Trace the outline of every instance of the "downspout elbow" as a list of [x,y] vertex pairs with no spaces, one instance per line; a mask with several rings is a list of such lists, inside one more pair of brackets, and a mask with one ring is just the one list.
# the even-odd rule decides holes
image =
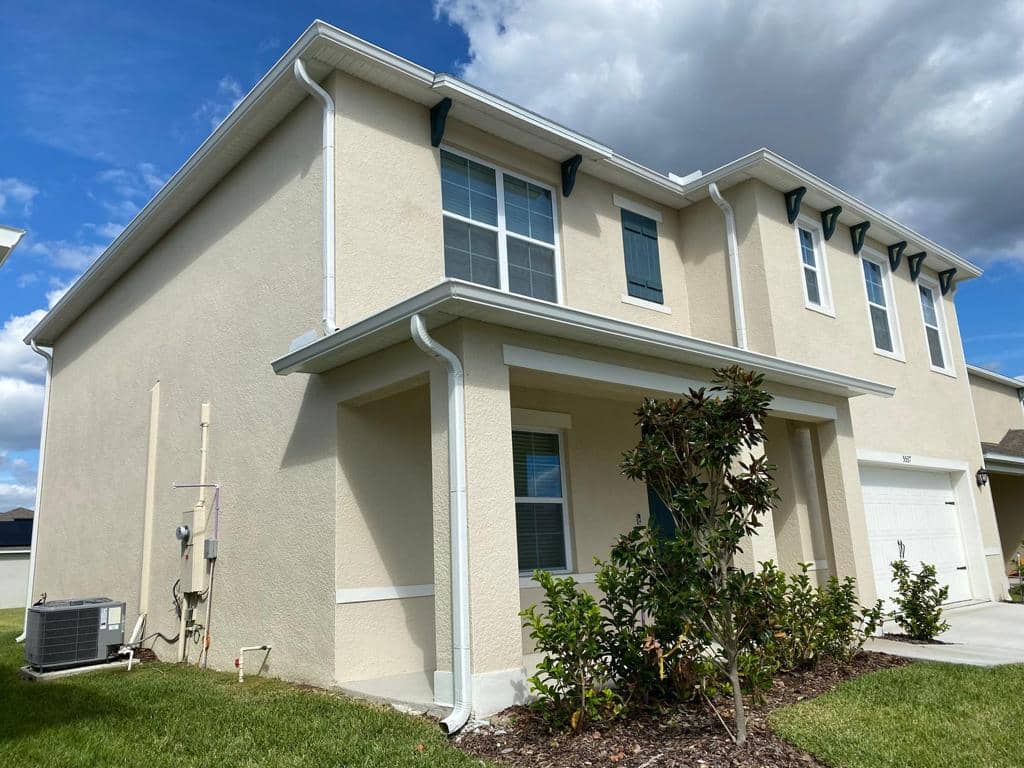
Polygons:
[[463,365],[456,354],[439,343],[429,335],[421,316],[417,314],[410,319],[410,330],[413,341],[423,352],[443,362],[448,370],[448,443],[450,506],[449,518],[450,534],[453,673],[453,710],[441,722],[441,728],[448,735],[455,734],[465,726],[472,714],[472,696],[469,595],[468,526],[466,476],[464,376]]
[[730,282],[734,321],[736,346],[741,349],[747,349],[748,345],[742,286],[734,210],[730,204],[721,194],[716,183],[712,182],[708,187],[709,193],[712,199],[722,212],[725,220],[727,247],[730,271]]
[[28,610],[33,602],[35,572],[38,543],[38,535],[40,519],[40,506],[48,411],[53,357],[51,353],[39,347],[33,338],[28,341],[31,349],[46,360],[46,372],[39,452],[37,463],[37,479],[34,515],[30,545],[30,551],[26,590],[26,607],[23,623],[23,632],[15,638],[15,643],[23,643],[27,635]]
[[323,162],[322,225],[323,230],[322,261],[323,300],[322,315],[322,330],[326,335],[337,331],[335,294],[336,290],[335,270],[336,258],[335,235],[335,102],[327,91],[310,78],[301,59],[296,59],[293,67],[294,75],[301,86],[323,104],[322,135],[322,158]]

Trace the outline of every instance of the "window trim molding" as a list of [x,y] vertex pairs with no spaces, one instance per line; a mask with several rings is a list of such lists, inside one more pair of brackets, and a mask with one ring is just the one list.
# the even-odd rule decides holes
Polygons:
[[[793,223],[793,230],[796,247],[796,252],[799,268],[799,277],[805,302],[805,308],[832,318],[836,318],[835,308],[830,274],[828,267],[827,247],[822,225],[819,221],[801,212]],[[803,261],[800,229],[805,229],[811,232],[815,248],[815,257],[816,261],[815,270],[819,278],[819,292],[823,300],[823,304],[815,304],[810,300],[804,271],[807,266]]]
[[[554,250],[554,262],[556,297],[555,304],[565,305],[565,297],[558,203],[560,199],[556,187],[483,158],[443,141],[436,149],[438,164],[437,183],[441,194],[441,152],[446,152],[489,168],[495,171],[497,211],[497,225],[490,225],[445,210],[441,199],[442,228],[444,216],[493,231],[497,234],[499,278],[498,290],[509,294],[518,295],[509,290],[508,250],[506,237],[510,236],[524,242]],[[509,231],[505,225],[504,187],[503,178],[506,174],[550,192],[552,205],[553,244]],[[444,268],[444,239],[442,231],[441,246],[442,264],[441,281],[449,279]],[[547,300],[529,296],[538,301]]]
[[660,225],[663,223],[663,216],[661,212],[656,209],[623,196],[617,193],[613,193],[612,197],[614,206],[648,218],[653,220]]
[[666,305],[642,299],[638,297],[632,296],[627,293],[621,295],[621,301],[622,303],[670,315],[672,314],[671,308]]
[[861,266],[861,279],[863,286],[865,301],[865,305],[872,346],[875,354],[901,362],[906,362],[905,352],[896,304],[892,273],[887,257],[882,256],[879,252],[865,245],[859,254],[859,258],[873,263],[880,268],[883,288],[886,298],[887,304],[885,308],[894,349],[890,351],[878,348],[875,344],[873,322],[871,315],[871,309],[873,305],[868,294],[866,279]]
[[[565,575],[574,572],[573,546],[569,510],[569,491],[566,468],[568,458],[565,447],[565,435],[566,429],[546,426],[536,426],[528,422],[540,419],[526,418],[526,423],[522,423],[521,419],[513,418],[512,431],[517,431],[556,435],[558,439],[560,474],[562,493],[561,498],[549,497],[524,497],[514,496],[514,504],[523,503],[560,503],[562,507],[563,538],[565,550],[565,567],[560,569],[544,569],[553,574]],[[533,570],[518,569],[519,578],[532,577]],[[531,414],[538,415],[546,412],[530,411]],[[550,416],[564,416],[565,414],[549,413]],[[519,416],[526,415],[520,410]]]
[[[930,369],[934,372],[953,378],[957,378],[955,370],[946,316],[940,289],[938,282],[929,276],[921,274],[915,284],[916,289],[916,295],[921,315],[924,345]],[[927,336],[928,325],[925,319],[923,305],[921,305],[920,288],[925,287],[931,291],[938,327],[937,329],[945,367],[939,367],[934,365],[931,360],[931,352]]]

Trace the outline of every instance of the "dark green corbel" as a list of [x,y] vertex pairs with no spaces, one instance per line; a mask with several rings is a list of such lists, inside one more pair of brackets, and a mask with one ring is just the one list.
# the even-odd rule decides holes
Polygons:
[[888,256],[891,269],[894,273],[897,270],[901,263],[904,252],[908,245],[906,241],[901,241],[888,246]]
[[907,259],[912,281],[916,282],[921,272],[923,265],[923,263],[927,255],[926,252],[920,252],[908,256]]
[[951,268],[949,269],[938,272],[938,276],[942,295],[946,295],[952,287],[954,278],[957,272],[957,268]]
[[865,221],[850,227],[851,242],[854,254],[859,254],[864,244],[866,233],[870,227],[870,222]]
[[445,130],[448,113],[452,105],[452,98],[445,97],[430,109],[430,120],[431,142],[432,146],[438,147],[442,141]]
[[561,163],[561,173],[562,193],[564,197],[569,197],[574,187],[576,179],[576,175],[583,159],[580,154],[576,154]]
[[826,241],[830,239],[834,233],[837,225],[839,216],[842,212],[841,206],[836,206],[821,212],[821,218],[823,229],[823,234]]
[[802,186],[784,193],[788,222],[794,224],[799,214],[802,200],[807,191],[806,187]]

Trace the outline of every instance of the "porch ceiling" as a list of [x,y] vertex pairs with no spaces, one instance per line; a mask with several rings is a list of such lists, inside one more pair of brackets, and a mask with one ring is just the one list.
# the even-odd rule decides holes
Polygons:
[[767,355],[623,321],[456,280],[447,280],[383,311],[289,353],[274,361],[271,366],[278,375],[297,373],[319,374],[409,339],[409,320],[415,314],[420,314],[429,328],[433,329],[460,318],[473,319],[490,324],[706,368],[736,364],[764,374],[767,381],[845,397],[867,394],[891,397],[895,388],[883,384]]

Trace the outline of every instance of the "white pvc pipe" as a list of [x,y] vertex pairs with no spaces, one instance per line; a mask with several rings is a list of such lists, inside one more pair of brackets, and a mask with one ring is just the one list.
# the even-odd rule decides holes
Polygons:
[[296,59],[293,68],[295,76],[304,89],[323,103],[322,148],[323,171],[322,190],[322,301],[322,326],[324,334],[330,334],[337,330],[335,315],[335,167],[334,157],[335,141],[335,104],[329,93],[310,78],[301,59]]
[[446,734],[456,734],[469,720],[472,708],[469,591],[468,531],[466,485],[464,371],[460,360],[453,352],[440,344],[429,335],[419,314],[411,318],[411,335],[417,346],[427,354],[444,362],[448,370],[448,439],[450,504],[449,511],[451,576],[453,655],[453,709],[440,724]]
[[[238,673],[238,682],[240,683],[244,682],[244,653],[251,651],[267,651],[268,655],[272,647],[269,645],[260,645],[258,646],[250,646],[240,648],[239,655],[237,659]],[[261,670],[263,665],[261,663]]]
[[730,279],[735,330],[736,346],[741,349],[748,349],[746,321],[744,309],[737,236],[734,211],[732,207],[721,194],[716,183],[712,182],[708,187],[710,196],[723,213],[725,219],[728,253],[730,269]]
[[37,471],[37,480],[34,512],[26,593],[26,608],[23,624],[23,631],[16,639],[16,643],[23,643],[26,637],[28,610],[33,603],[34,584],[40,522],[40,507],[48,416],[52,367],[52,354],[39,348],[33,339],[29,343],[32,350],[44,358],[47,366],[46,370],[43,407]]

